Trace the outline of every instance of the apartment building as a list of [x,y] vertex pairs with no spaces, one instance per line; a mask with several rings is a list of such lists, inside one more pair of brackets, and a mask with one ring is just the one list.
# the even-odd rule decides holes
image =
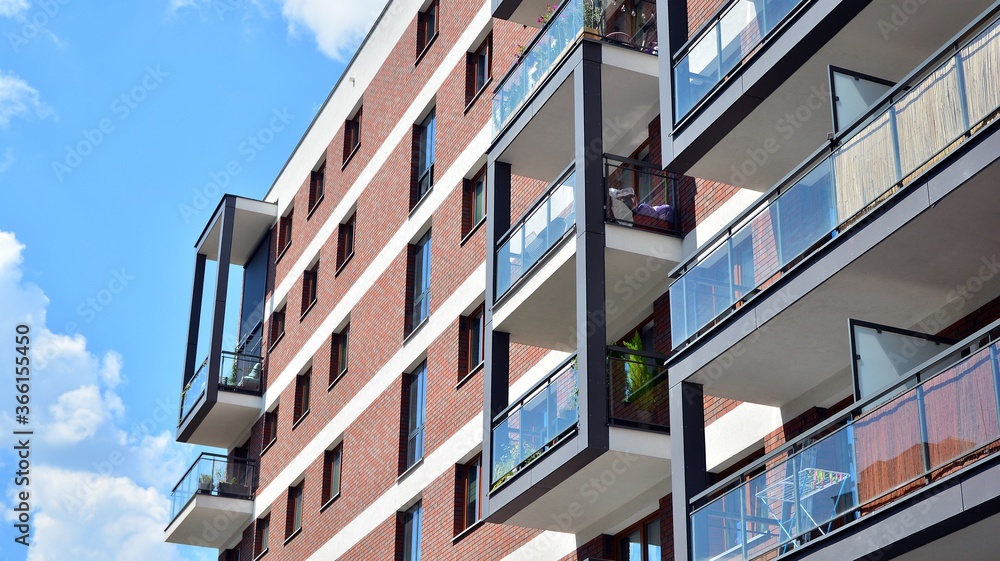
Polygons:
[[177,440],[220,450],[202,454],[175,488],[167,541],[217,549],[220,560],[295,559],[709,561],[739,559],[987,559],[1000,498],[993,453],[1000,438],[1000,372],[994,335],[1000,321],[999,241],[991,229],[990,180],[1000,149],[992,124],[1000,106],[1000,2],[929,0],[569,0],[553,6],[540,0],[391,0],[264,198],[223,197],[197,244]]

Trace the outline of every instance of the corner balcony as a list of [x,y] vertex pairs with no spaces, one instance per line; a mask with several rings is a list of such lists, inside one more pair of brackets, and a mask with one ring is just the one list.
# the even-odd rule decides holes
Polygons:
[[[995,323],[924,363],[892,387],[813,428],[805,434],[692,499],[689,524],[691,561],[724,561],[784,558],[807,559],[857,559],[890,551],[906,560],[942,559],[995,560],[995,529],[1000,517],[1000,477],[996,476],[1000,446],[1000,345],[994,338],[999,322]],[[948,360],[944,369],[935,365]]]
[[[275,204],[225,195],[211,218],[196,246],[195,274],[180,398],[177,438],[179,442],[229,449],[238,445],[263,409],[264,371],[262,360],[263,309],[270,256],[269,232],[276,219],[277,209]],[[226,327],[227,297],[234,292],[240,293],[238,324]],[[217,263],[210,271],[206,271],[208,261]],[[214,283],[206,280],[207,273],[214,274]],[[212,303],[203,311],[202,300]],[[202,323],[208,328],[202,336]]]
[[256,485],[256,463],[252,460],[202,453],[172,491],[170,523],[165,531],[165,542],[219,549],[227,548],[233,540],[241,536],[243,528],[252,520],[254,492]]
[[[937,55],[886,94],[885,102],[872,108],[856,125],[817,153],[674,272],[676,280],[669,290],[674,354],[670,363],[672,384],[684,379],[703,384],[712,395],[779,407],[794,403],[827,406],[848,395],[851,387],[848,322],[852,319],[935,334],[1000,295],[991,259],[1000,240],[995,234],[993,209],[1000,197],[993,187],[1000,179],[1000,136],[995,124],[1000,106],[997,89],[986,77],[1000,74],[1000,27],[989,18],[964,39],[947,43]],[[738,372],[731,369],[738,356]]]
[[[951,38],[960,34],[994,3],[990,0],[902,3],[895,0],[729,0],[677,50],[661,60],[661,75],[670,79],[661,90],[665,132],[670,130],[668,113],[673,113],[673,128],[665,137],[663,159],[666,169],[691,176],[718,181],[764,192],[788,173],[831,133],[841,133],[854,119],[847,106],[860,102],[862,110],[887,87],[906,80],[908,73]],[[846,69],[876,85],[866,98],[855,100],[838,92],[833,102],[831,69]],[[833,112],[848,112],[847,118],[835,123]]]
[[[663,357],[624,348],[608,347],[605,372],[588,385],[587,375],[579,370],[574,355],[494,418],[487,445],[491,447],[488,521],[545,529],[551,528],[554,519],[562,531],[574,532],[598,522],[611,524],[669,492],[669,419],[666,369],[662,368]],[[608,402],[608,419],[599,427],[588,427],[588,419],[580,415],[580,401],[589,391],[605,392]],[[605,431],[608,447],[587,446],[581,435],[593,430]]]
[[[583,110],[583,91],[597,86],[601,91],[601,114],[593,117],[614,125],[603,127],[603,146],[615,147],[632,141],[637,129],[644,129],[650,120],[658,115],[658,48],[655,2],[630,0],[605,5],[588,0],[570,0],[563,3],[552,13],[516,62],[499,82],[492,101],[493,144],[490,149],[492,159],[511,163],[514,174],[539,179],[550,179],[562,172],[562,166],[574,159],[575,112]],[[583,78],[584,61],[600,63],[591,83]],[[534,15],[546,13],[543,5]]]
[[[571,168],[561,175],[498,242],[496,254],[496,302],[493,308],[493,328],[510,334],[511,341],[570,352],[576,349],[577,341],[575,336],[577,284],[576,275],[576,171]],[[681,261],[681,241],[677,235],[675,212],[676,207],[674,183],[662,171],[644,162],[605,154],[604,163],[604,186],[593,193],[602,196],[605,212],[605,278],[608,326],[609,333],[618,333],[629,328],[640,314],[648,315],[655,299],[661,295],[670,268]]]

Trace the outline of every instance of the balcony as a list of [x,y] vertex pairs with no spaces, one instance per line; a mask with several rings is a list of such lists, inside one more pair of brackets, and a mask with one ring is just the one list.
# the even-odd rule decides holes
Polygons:
[[675,271],[678,280],[670,287],[672,337],[675,349],[686,346],[747,304],[810,257],[868,221],[864,220],[919,181],[991,125],[1000,106],[995,87],[980,78],[1000,71],[995,58],[1000,51],[1000,28],[994,23],[966,43],[956,54],[936,59],[888,92],[882,105],[870,110],[868,116],[838,139],[834,150],[823,149],[718,235]]
[[167,542],[179,544],[221,549],[228,547],[233,540],[241,535],[243,528],[252,520],[254,494],[256,483],[256,463],[252,460],[207,453],[202,453],[171,492],[171,521],[165,531]]
[[[997,322],[923,364],[897,384],[820,425],[692,500],[690,520],[691,561],[767,560],[796,550],[797,558],[807,557],[815,548],[829,547],[825,558],[854,558],[890,547],[897,554],[955,531],[971,523],[958,521],[963,513],[987,502],[1000,503],[1000,488],[994,482],[984,487],[980,468],[997,465],[995,454],[1000,448],[1000,364],[1000,344],[995,340]],[[940,551],[941,539],[913,559],[955,558],[992,560],[996,553],[984,552],[967,556],[951,551],[937,557],[929,551]],[[898,516],[909,517],[910,523],[889,523],[879,532],[867,534],[861,529]],[[948,494],[958,493],[966,499],[932,506],[934,499]],[[964,356],[942,370],[933,366],[945,358]],[[943,525],[950,519],[946,529],[933,528],[929,518]],[[974,521],[983,520],[983,513],[971,516]]]
[[840,134],[850,122],[834,122],[832,106],[841,104],[843,97],[831,102],[831,66],[892,85],[906,80],[910,72],[955,36],[967,31],[967,25],[992,7],[991,0],[970,0],[966,2],[921,2],[918,10],[903,12],[896,0],[869,0],[851,3],[840,0],[730,0],[672,56],[671,62],[662,61],[661,74],[670,73],[670,87],[663,87],[661,106],[671,108],[674,115],[672,132],[664,138],[663,162],[668,170],[764,192],[780,180],[826,140],[831,132]]
[[[191,425],[193,429],[188,441],[226,449],[231,448],[238,434],[233,434],[233,427],[248,427],[257,419],[263,406],[262,395],[261,357],[249,354],[221,351],[221,372],[216,382],[217,394],[215,402],[209,406],[206,402],[208,389],[208,357],[203,361],[193,377],[181,392],[181,409],[178,426],[182,428]],[[202,410],[202,417],[195,427],[191,422],[191,413],[197,409]],[[257,352],[259,352],[259,336],[257,336]]]
[[[525,48],[515,64],[504,77],[495,91],[493,102],[493,125],[494,137],[498,136],[511,119],[547,78],[584,35],[655,55],[658,50],[655,3],[647,0],[628,0],[632,10],[627,10],[623,2],[617,2],[603,10],[595,5],[592,0],[569,0],[561,5],[548,19],[533,39]],[[628,17],[617,15],[626,12],[634,14]],[[622,10],[614,9],[620,5]]]
[[[667,378],[661,357],[623,348],[609,347],[607,354],[606,383],[592,389],[607,392],[609,419],[599,427],[588,427],[586,418],[581,417],[579,399],[586,394],[584,373],[578,370],[576,356],[572,356],[493,419],[489,443],[491,447],[489,521],[538,528],[550,528],[555,518],[568,518],[559,531],[576,531],[598,522],[612,524],[668,492],[669,456]],[[583,434],[591,430],[607,431],[608,448],[586,446]],[[606,485],[614,488],[614,494],[598,487],[587,492],[588,482],[603,476]],[[615,481],[609,484],[607,479],[613,472]],[[599,502],[592,500],[591,494],[601,497]]]
[[[499,241],[495,266],[497,298],[494,307],[494,329],[510,333],[512,341],[569,352],[576,349],[577,341],[575,336],[577,283],[576,274],[576,210],[577,174],[571,167],[559,177]],[[675,235],[674,209],[675,185],[662,171],[644,162],[606,154],[604,161],[605,186],[592,195],[603,195],[601,202],[605,207],[605,278],[608,328],[613,334],[628,328],[642,315],[650,313],[654,300],[661,295],[671,267],[681,260],[681,239]]]
[[[276,220],[277,208],[275,204],[225,195],[196,244],[195,270],[180,399],[177,441],[227,449],[238,446],[263,409],[262,393],[266,385],[262,361],[263,321],[268,268],[271,264],[269,233]],[[240,294],[238,306],[227,306],[229,294]],[[234,317],[239,321],[227,327],[226,320]],[[203,309],[202,302],[212,302]]]
[[718,87],[740,65],[762,45],[789,16],[807,2],[803,0],[731,0],[680,50],[673,66],[675,121],[681,121],[697,105]]

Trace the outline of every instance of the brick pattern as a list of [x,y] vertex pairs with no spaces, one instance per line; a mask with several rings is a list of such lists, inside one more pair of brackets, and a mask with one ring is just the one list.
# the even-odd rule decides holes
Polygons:
[[715,14],[717,10],[723,6],[727,0],[689,0],[687,3],[688,25],[688,32],[689,36],[693,35],[697,30]]
[[680,214],[681,235],[687,235],[700,223],[738,192],[739,188],[734,186],[712,181],[683,176],[677,178],[677,190],[678,210]]
[[[365,93],[365,120],[358,149],[346,166],[327,166],[324,175],[324,196],[309,216],[310,174],[303,178],[292,205],[305,210],[291,214],[291,242],[284,255],[269,265],[268,295],[289,276],[295,280],[286,298],[296,313],[303,296],[303,271],[293,269],[296,262],[397,122],[410,101],[441,63],[449,47],[465,29],[480,4],[441,0],[438,37],[415,66],[413,45],[417,43],[416,17]],[[268,560],[305,559],[396,484],[401,462],[405,464],[406,416],[404,378],[401,374],[343,434],[342,495],[322,511],[324,455],[317,456],[304,473],[302,532],[284,546],[282,530],[288,514],[286,492],[271,504],[271,530]],[[391,258],[386,270],[354,305],[351,315],[350,371],[328,390],[322,374],[311,387],[310,412],[293,430],[295,383],[288,386],[278,398],[277,439],[264,453],[264,419],[257,420],[245,445],[250,458],[259,458],[258,489],[267,486],[403,345],[407,291],[407,249]],[[397,226],[408,219],[413,148],[409,134],[391,152],[357,202],[354,256],[335,276],[339,242],[334,238],[322,247],[319,258],[316,304],[301,321],[288,321],[282,339],[275,344],[276,333],[269,333],[264,369],[276,378],[384,247]],[[482,374],[476,374],[456,389],[460,342],[458,317],[427,349],[427,422],[425,426],[425,454],[431,454],[482,408]],[[483,524],[454,544],[455,471],[448,471],[424,489],[423,554],[427,559],[470,559],[487,550],[500,559],[536,535],[537,531]],[[432,217],[431,314],[479,267],[485,258],[485,229],[481,229],[462,245],[462,185],[454,188]],[[452,69],[435,97],[437,116],[436,169],[447,170],[489,120],[490,97],[482,96],[467,108],[464,59]],[[402,553],[397,545],[396,516],[390,517],[349,551],[344,559],[393,559]],[[513,61],[515,45],[526,43],[535,30],[500,20],[492,23],[497,69],[506,69]],[[513,344],[511,352],[515,380],[549,351]],[[312,372],[328,373],[336,356],[333,333],[311,359]],[[243,559],[252,559],[256,528],[253,523],[244,533],[240,547]],[[343,127],[331,140],[326,154],[342,157],[346,141]],[[544,186],[543,182],[524,180],[515,183],[518,195],[530,187]],[[278,235],[272,235],[272,255],[278,255]]]

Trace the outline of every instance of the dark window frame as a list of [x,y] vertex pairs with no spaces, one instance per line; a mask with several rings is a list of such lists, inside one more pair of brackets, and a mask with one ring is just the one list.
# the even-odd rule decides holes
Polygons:
[[318,289],[319,269],[320,263],[317,261],[314,266],[303,272],[301,309],[300,322],[304,319],[308,313],[316,303],[318,298]]
[[427,364],[426,360],[407,376],[403,404],[406,409],[405,439],[406,445],[404,462],[402,471],[405,472],[420,462],[425,455],[426,401],[427,377]]
[[402,545],[401,559],[404,561],[420,561],[422,555],[421,551],[422,547],[422,529],[423,513],[422,500],[418,500],[415,504],[400,513],[400,530],[401,534],[399,543]]
[[320,510],[322,511],[340,496],[343,471],[343,441],[331,449],[325,451],[324,456],[323,471],[323,485],[321,495],[322,504]]
[[277,406],[271,411],[265,412],[264,417],[262,431],[262,454],[268,450],[277,441],[278,435],[278,417],[279,407]]
[[466,109],[473,104],[492,81],[493,51],[493,34],[491,30],[477,49],[467,53],[466,98]]
[[287,214],[279,218],[278,227],[277,245],[278,247],[275,263],[279,262],[282,257],[292,244],[293,234],[293,221],[294,209],[291,209]]
[[311,381],[312,370],[311,368],[296,377],[295,396],[295,400],[293,408],[293,430],[306,416],[310,410],[310,403]]
[[416,45],[416,55],[415,64],[418,64],[427,52],[439,34],[440,30],[440,7],[439,0],[433,0],[426,8],[418,13],[417,22]]
[[284,337],[287,326],[287,316],[286,312],[287,308],[287,304],[283,304],[280,308],[276,310],[271,314],[270,323],[270,348],[274,348],[280,340]]
[[[482,499],[481,494],[482,460],[481,454],[477,454],[473,459],[460,466],[461,474],[461,501],[457,511],[460,517],[457,529],[459,534],[469,529],[482,520]],[[470,504],[470,492],[475,489],[475,500]],[[470,520],[470,506],[476,511]],[[472,474],[476,475],[473,481],[469,478]]]
[[346,375],[349,369],[350,337],[350,322],[341,331],[333,334],[333,339],[331,342],[331,356],[329,378],[329,385],[328,389],[330,389],[341,379]]
[[342,170],[352,160],[354,155],[360,147],[361,143],[361,133],[363,106],[358,109],[355,115],[345,121],[343,161]]
[[337,273],[338,275],[346,264],[355,255],[355,244],[356,220],[357,212],[355,211],[350,217],[339,225],[338,230],[337,263]]
[[309,220],[321,201],[323,200],[325,193],[325,179],[326,161],[324,160],[317,169],[311,172],[310,177],[309,198],[308,205],[309,209],[307,219]]
[[434,174],[436,159],[437,118],[435,105],[419,124],[414,125],[413,144],[413,165],[411,183],[411,192],[410,209],[414,209],[431,191],[434,185]]
[[287,496],[286,511],[285,537],[286,543],[301,532],[303,524],[303,520],[304,484],[304,480],[295,485],[289,487]]
[[659,513],[655,513],[637,522],[614,536],[614,549],[616,557],[620,561],[632,561],[622,555],[622,548],[623,544],[627,544],[626,539],[637,531],[640,533],[641,556],[641,561],[655,561],[649,559],[649,546],[650,548],[648,525],[654,522],[658,522],[660,534],[657,538],[660,542],[661,556],[664,545],[662,541],[662,535],[664,520]]
[[267,553],[269,549],[270,517],[270,513],[256,520],[254,535],[253,555],[255,559]]
[[462,229],[463,242],[485,222],[487,217],[487,201],[488,189],[487,170],[484,165],[472,178],[464,180],[463,190]]
[[407,315],[405,323],[407,337],[418,329],[430,316],[430,289],[432,280],[431,271],[433,248],[432,230],[428,230],[416,243],[410,246],[408,265],[408,275],[412,283],[408,288],[406,311]]

